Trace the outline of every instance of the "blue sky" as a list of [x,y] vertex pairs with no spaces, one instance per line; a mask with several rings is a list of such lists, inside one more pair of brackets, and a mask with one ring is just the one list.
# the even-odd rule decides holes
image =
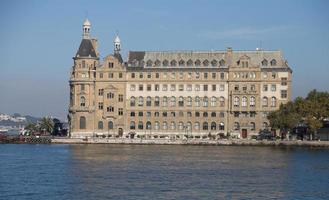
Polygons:
[[142,0],[120,1],[76,1],[58,0],[54,1],[46,0],[32,1],[1,0],[0,5],[0,61],[0,112],[30,114],[37,116],[51,115],[65,119],[67,112],[69,96],[68,82],[72,61],[81,40],[81,29],[82,23],[87,15],[92,25],[91,35],[99,39],[99,48],[102,58],[111,53],[113,48],[112,41],[117,31],[120,35],[124,57],[131,50],[223,50],[230,46],[235,50],[254,50],[258,47],[270,50],[282,50],[293,71],[293,97],[306,95],[308,91],[314,88],[323,91],[329,91],[328,69],[329,65],[329,1],[323,0],[277,0],[273,1],[255,0],[246,1],[242,0],[223,1],[189,0],[146,1]]

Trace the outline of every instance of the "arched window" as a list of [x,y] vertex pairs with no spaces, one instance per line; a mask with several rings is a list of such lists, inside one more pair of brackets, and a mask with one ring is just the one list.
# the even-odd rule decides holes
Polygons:
[[265,59],[261,62],[262,66],[267,66],[268,65],[268,61]]
[[130,99],[130,106],[133,107],[135,106],[135,97],[133,95]]
[[203,99],[203,105],[204,107],[208,107],[208,97],[205,96]]
[[191,67],[192,65],[193,67],[193,62],[190,58],[187,62],[187,66]]
[[251,97],[250,98],[250,107],[255,107],[255,97],[253,96]]
[[263,122],[262,127],[263,130],[267,130],[268,128],[268,123],[267,122]]
[[146,99],[146,106],[151,106],[151,97],[149,95]]
[[168,125],[166,121],[164,121],[163,124],[163,130],[167,130],[168,129]]
[[146,129],[149,130],[151,129],[151,123],[152,122],[148,121],[146,123]]
[[217,66],[217,60],[212,60],[211,63],[212,66],[215,67]]
[[200,106],[200,97],[196,96],[195,99],[195,106],[198,107]]
[[272,59],[270,63],[272,67],[273,66],[276,66],[277,65],[277,61],[274,59]]
[[213,96],[212,98],[211,96],[211,106],[214,107],[216,106],[217,98]]
[[245,97],[242,97],[242,107],[246,107],[247,105],[247,97],[243,96]]
[[185,61],[184,60],[180,60],[179,62],[179,66],[184,66],[185,65]]
[[104,122],[100,121],[98,123],[98,129],[101,129],[99,130],[103,129],[103,123]]
[[208,66],[209,65],[209,61],[208,60],[204,60],[203,62],[203,66]]
[[205,122],[203,124],[203,130],[208,130],[208,124],[209,123]]
[[138,106],[143,106],[143,97],[141,95],[138,99]]
[[130,128],[131,130],[135,130],[135,123],[136,122],[132,121],[130,123]]
[[203,117],[208,117],[208,112],[203,112]]
[[143,123],[144,122],[140,121],[138,123],[138,129],[142,130],[143,128]]
[[220,102],[220,106],[223,107],[225,106],[225,98],[221,96],[219,100]]
[[192,123],[191,122],[187,122],[186,125],[187,130],[190,131],[192,128]]
[[114,125],[113,126],[113,122],[111,121],[109,121],[108,124],[108,129],[112,130]]
[[267,97],[263,97],[263,107],[267,107],[268,105],[268,98]]
[[237,122],[235,122],[234,125],[234,130],[239,130],[240,128],[240,124]]
[[159,123],[160,122],[156,121],[154,123],[154,130],[159,130]]
[[154,102],[154,106],[159,106],[160,102],[160,98],[157,96],[156,95]]
[[149,59],[146,63],[147,66],[150,67],[152,66],[153,62],[150,60]]
[[175,67],[177,65],[177,61],[176,60],[172,60],[170,63],[171,66]]
[[184,123],[183,122],[179,122],[179,130],[183,130],[184,128]]
[[199,130],[200,128],[200,123],[199,122],[195,122],[194,127],[195,130]]
[[157,59],[155,62],[155,66],[160,66],[161,63],[160,60]]
[[176,128],[175,122],[172,121],[170,126],[171,128],[171,130],[175,130]]
[[239,97],[235,96],[237,97],[234,97],[234,107],[239,107],[240,101]]
[[276,107],[276,97],[273,96],[271,99],[271,105],[272,107]]
[[187,106],[192,106],[192,97],[188,96],[190,97],[187,97]]
[[80,98],[80,105],[81,107],[85,107],[86,103],[85,102],[85,98],[86,97],[82,96]]
[[221,122],[219,124],[219,130],[224,130],[225,128],[224,124],[225,123]]
[[176,99],[173,95],[171,98],[171,102],[169,103],[171,103],[171,107],[175,107],[176,105]]
[[255,129],[255,122],[250,122],[250,130],[254,131]]
[[211,124],[211,130],[216,130],[216,124],[217,123],[213,122]]
[[216,112],[211,112],[211,117],[216,117]]
[[79,121],[80,129],[86,129],[86,117],[82,116],[81,116]]
[[220,67],[225,66],[225,62],[222,58],[219,62],[219,65],[222,66]]
[[162,62],[163,66],[167,67],[169,64],[168,60],[165,60]]
[[184,99],[181,95],[179,98],[179,102],[178,102],[180,107],[183,107],[184,105]]
[[162,102],[163,107],[167,107],[168,105],[168,98],[165,96],[164,95]]
[[198,58],[195,62],[195,66],[200,66],[201,64],[201,62]]

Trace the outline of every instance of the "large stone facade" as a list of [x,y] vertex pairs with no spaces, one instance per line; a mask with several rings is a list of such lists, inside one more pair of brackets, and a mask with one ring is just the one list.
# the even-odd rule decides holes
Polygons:
[[230,48],[224,51],[211,51],[207,52],[185,51],[152,52],[138,51],[130,51],[127,60],[123,60],[120,54],[120,40],[117,36],[114,41],[114,55],[109,55],[101,62],[97,48],[97,40],[89,38],[90,24],[87,20],[83,26],[83,39],[74,60],[70,81],[70,104],[69,111],[70,133],[71,137],[80,137],[102,135],[113,137],[127,137],[133,135],[143,137],[202,137],[210,135],[235,135],[244,139],[257,134],[260,130],[270,128],[266,115],[271,111],[278,109],[280,104],[288,102],[291,97],[291,80],[292,72],[283,56],[281,51],[267,51],[258,49],[254,51],[235,51]]

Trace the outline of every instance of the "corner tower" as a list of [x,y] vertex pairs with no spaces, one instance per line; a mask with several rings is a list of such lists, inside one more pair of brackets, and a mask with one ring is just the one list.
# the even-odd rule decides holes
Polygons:
[[99,64],[99,54],[97,50],[97,40],[91,38],[90,33],[91,28],[91,24],[87,18],[82,25],[82,39],[78,50],[76,54],[73,58],[74,64],[72,67],[70,79],[70,97],[69,114],[68,119],[70,126],[70,133],[72,138],[76,135],[82,136],[85,135],[90,134],[89,132],[94,129],[94,117],[95,107],[94,102],[95,90],[96,68]]

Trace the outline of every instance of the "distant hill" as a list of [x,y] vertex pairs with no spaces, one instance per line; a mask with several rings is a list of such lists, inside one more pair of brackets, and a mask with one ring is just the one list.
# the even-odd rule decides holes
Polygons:
[[[14,113],[13,115],[6,115],[12,118],[10,119],[1,119],[0,122],[0,126],[20,126],[25,125],[29,123],[35,123],[40,120],[42,119],[40,118],[28,115],[25,115],[25,116],[18,113]],[[16,119],[21,117],[25,117],[25,120],[18,121],[14,119]],[[7,114],[2,114],[5,115]]]

